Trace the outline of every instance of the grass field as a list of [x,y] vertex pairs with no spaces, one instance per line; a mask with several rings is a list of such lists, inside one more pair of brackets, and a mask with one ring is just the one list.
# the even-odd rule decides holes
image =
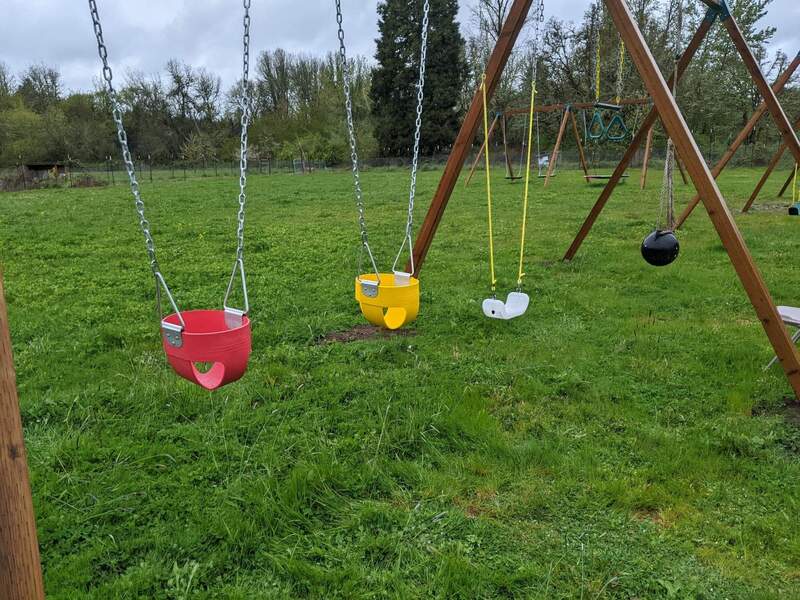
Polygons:
[[[363,323],[351,295],[357,237],[349,172],[251,177],[247,253],[255,346],[247,378],[212,395],[174,377],[164,362],[154,315],[152,285],[129,193],[124,187],[28,192],[0,197],[0,242],[47,591],[51,598],[663,598],[800,598],[800,535],[794,520],[800,506],[800,433],[785,406],[791,391],[779,369],[763,372],[772,350],[705,214],[698,210],[681,235],[682,255],[672,267],[657,271],[641,261],[638,245],[651,228],[658,209],[658,174],[643,195],[632,178],[615,196],[573,264],[559,261],[599,190],[585,187],[575,173],[561,173],[545,193],[537,180],[531,212],[527,287],[533,300],[527,316],[509,323],[486,320],[479,309],[488,287],[484,197],[480,182],[457,190],[422,274],[422,311],[409,336],[380,337],[348,343],[321,343],[325,336]],[[163,269],[182,308],[219,307],[234,253],[235,179],[160,181],[143,186]],[[736,219],[779,304],[800,302],[796,217],[763,208]],[[404,171],[372,171],[363,176],[373,243],[385,268],[401,239],[407,179]],[[521,184],[508,184],[496,173],[499,288],[513,286]],[[760,174],[755,170],[736,170],[720,181],[732,206],[740,207]],[[440,173],[421,173],[419,221]],[[681,207],[692,192],[679,185]]]

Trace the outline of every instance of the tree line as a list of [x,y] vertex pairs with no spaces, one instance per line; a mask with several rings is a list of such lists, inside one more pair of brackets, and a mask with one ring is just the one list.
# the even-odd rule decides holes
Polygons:
[[[159,163],[180,160],[197,163],[233,159],[238,153],[240,84],[225,91],[218,75],[176,59],[169,59],[160,73],[126,72],[118,91],[133,153]],[[255,157],[285,160],[300,157],[338,163],[349,160],[338,55],[332,52],[320,57],[276,49],[262,52],[256,60],[252,84],[253,118],[250,134],[251,153]],[[118,154],[108,98],[99,82],[91,91],[66,92],[58,66],[36,64],[17,74],[0,62],[0,165],[72,159],[100,161]],[[527,24],[495,97],[492,111],[526,106],[532,76],[535,72],[540,102],[577,102],[594,99],[595,54],[599,44],[602,94],[605,100],[614,97],[618,79],[625,97],[645,96],[644,87],[629,60],[620,72],[618,60],[619,37],[601,3],[593,3],[577,24],[552,18],[540,24],[540,35],[534,39],[532,22]],[[358,56],[350,59],[355,119],[361,154],[365,157],[407,157],[412,145],[422,10],[422,0],[384,0],[378,5],[379,31],[374,59]],[[475,0],[468,23],[458,27],[458,0],[431,0],[430,29],[421,152],[425,155],[447,152],[477,85],[513,0]],[[702,146],[724,146],[742,127],[761,99],[724,28],[714,27],[677,90],[679,103]],[[704,16],[700,3],[676,0],[629,0],[629,5],[664,74],[671,72],[676,50],[684,47]],[[776,30],[759,25],[772,0],[729,0],[730,6],[767,77],[773,80],[790,62],[786,52],[767,53]],[[752,149],[761,148],[777,139],[775,128],[765,118],[748,141]],[[794,79],[780,98],[791,120],[800,115],[800,93]],[[547,145],[555,136],[557,117],[542,117],[541,134]],[[512,141],[522,139],[524,119],[509,128]],[[633,126],[647,108],[633,109],[626,117]]]

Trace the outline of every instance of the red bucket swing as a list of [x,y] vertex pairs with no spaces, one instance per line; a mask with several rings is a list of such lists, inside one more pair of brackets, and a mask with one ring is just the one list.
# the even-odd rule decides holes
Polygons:
[[[161,325],[163,347],[170,365],[178,375],[208,390],[213,390],[240,379],[246,371],[251,351],[251,324],[248,316],[249,306],[243,257],[246,196],[248,130],[250,111],[248,103],[250,0],[244,0],[243,69],[241,109],[241,133],[238,225],[236,258],[224,298],[222,310],[197,310],[181,312],[161,272],[156,257],[155,246],[144,211],[145,207],[140,192],[122,118],[122,109],[112,82],[112,72],[108,63],[105,43],[95,0],[88,0],[100,57],[103,64],[103,77],[106,82],[123,159],[130,180],[130,184],[156,285],[156,302]],[[227,305],[238,273],[241,278],[244,306],[242,310]],[[163,317],[161,292],[165,293],[173,312]],[[208,364],[209,368],[205,371],[199,366]]]

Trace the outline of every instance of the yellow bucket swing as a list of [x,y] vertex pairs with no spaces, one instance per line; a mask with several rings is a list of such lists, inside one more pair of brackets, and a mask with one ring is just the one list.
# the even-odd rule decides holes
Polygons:
[[[339,57],[341,64],[349,142],[351,151],[354,188],[361,239],[358,274],[355,280],[355,297],[365,318],[373,325],[392,330],[399,329],[417,318],[420,302],[420,281],[414,276],[415,270],[413,251],[413,217],[419,159],[419,151],[422,121],[430,0],[424,0],[422,30],[413,154],[407,218],[404,238],[393,264],[391,273],[380,272],[368,238],[362,189],[360,180],[359,163],[352,107],[351,84],[342,21],[341,2],[337,0],[336,7],[339,43]],[[411,272],[401,271],[398,266],[407,244],[410,257]],[[372,272],[364,273],[362,269],[364,252],[368,257]]]
[[[484,152],[485,162],[488,220],[489,257],[491,281],[491,297],[484,300],[482,304],[482,309],[485,316],[490,318],[502,320],[510,320],[523,315],[527,311],[530,301],[529,295],[521,291],[524,277],[525,245],[531,171],[531,159],[532,139],[536,92],[534,71],[531,86],[530,107],[528,129],[528,139],[527,164],[525,172],[525,180],[521,229],[521,237],[518,267],[517,290],[509,293],[505,302],[496,297],[496,288],[497,280],[495,270],[494,247],[493,210],[489,148],[488,143]],[[482,78],[481,88],[483,99],[483,121],[484,139],[488,139],[488,107],[485,74]]]

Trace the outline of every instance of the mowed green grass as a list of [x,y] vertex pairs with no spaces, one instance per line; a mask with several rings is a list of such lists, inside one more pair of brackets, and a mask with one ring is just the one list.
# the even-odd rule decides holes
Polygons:
[[[655,170],[647,193],[639,193],[637,171],[615,195],[574,263],[559,261],[598,192],[575,173],[561,172],[546,192],[538,179],[532,192],[526,286],[533,300],[526,316],[510,323],[486,320],[479,305],[489,291],[485,202],[480,178],[468,189],[458,186],[422,273],[422,309],[411,335],[321,345],[323,336],[362,324],[352,291],[358,238],[349,172],[251,177],[247,232],[247,262],[253,321],[253,353],[247,378],[212,394],[173,376],[161,351],[150,276],[129,192],[125,187],[32,192],[0,196],[0,242],[47,591],[51,598],[740,598],[800,597],[800,434],[784,410],[791,391],[779,368],[764,373],[772,349],[703,210],[697,212],[680,235],[683,253],[673,267],[657,270],[644,264],[638,248],[658,214],[659,175]],[[219,307],[234,255],[235,179],[223,177],[142,185],[163,269],[182,308]],[[800,303],[798,219],[778,208],[735,216],[777,302]],[[373,170],[364,175],[371,240],[385,270],[402,240],[408,173]],[[522,185],[505,183],[495,172],[497,262],[502,292],[513,289]],[[737,169],[720,180],[731,206],[740,208],[761,173]],[[420,175],[418,223],[441,175],[433,170]],[[692,191],[678,185],[680,207]]]

